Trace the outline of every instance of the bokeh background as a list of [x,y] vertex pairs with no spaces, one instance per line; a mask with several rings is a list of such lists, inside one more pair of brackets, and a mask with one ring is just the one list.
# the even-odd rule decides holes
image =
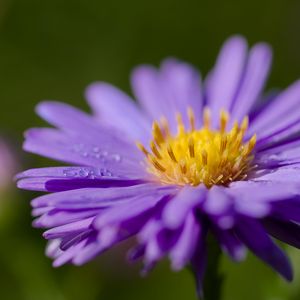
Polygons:
[[[62,100],[87,110],[83,95],[85,86],[96,80],[109,81],[130,93],[129,76],[131,69],[138,63],[152,63],[156,65],[166,56],[173,56],[186,60],[200,68],[203,75],[208,72],[223,41],[232,34],[239,33],[246,36],[250,44],[263,40],[269,42],[274,48],[275,60],[272,73],[268,83],[269,87],[283,88],[300,76],[300,0],[253,0],[249,1],[153,0],[149,1],[127,0],[114,1],[90,0],[0,0],[0,133],[10,144],[18,159],[19,169],[45,165],[49,161],[21,152],[22,134],[26,128],[45,124],[34,115],[34,107],[41,99]],[[139,266],[128,265],[124,260],[125,245],[82,267],[67,266],[57,269],[52,268],[51,262],[44,254],[45,241],[41,237],[41,231],[32,228],[29,202],[35,195],[29,192],[17,191],[12,186],[0,192],[0,298],[6,300],[54,300],[173,299],[196,299],[193,280],[188,271],[177,273],[170,272],[168,262],[164,262],[145,279],[138,276]],[[222,262],[222,269],[225,275],[223,300],[261,300],[300,299],[300,251],[287,248],[295,269],[296,277],[292,284],[287,284],[262,263],[250,255],[244,264],[237,265],[224,258]]]

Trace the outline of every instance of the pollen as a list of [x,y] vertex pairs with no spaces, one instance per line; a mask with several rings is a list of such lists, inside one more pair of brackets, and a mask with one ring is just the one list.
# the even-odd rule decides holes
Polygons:
[[148,172],[152,174],[154,178],[162,183],[180,185],[188,185],[195,186],[203,184],[209,189],[214,185],[221,185],[226,186],[234,181],[245,180],[253,167],[252,163],[254,155],[253,152],[256,142],[256,137],[255,133],[247,142],[244,137],[248,127],[248,117],[245,117],[239,125],[236,121],[231,128],[227,129],[230,116],[226,111],[220,111],[219,125],[217,129],[211,128],[211,114],[209,109],[205,108],[203,112],[203,127],[196,130],[195,121],[195,116],[192,109],[188,108],[187,113],[189,124],[188,128],[185,127],[181,113],[176,115],[177,125],[177,132],[172,134],[167,120],[164,118],[153,123],[152,138],[149,147],[145,147],[141,143],[137,143],[138,148],[144,153]]

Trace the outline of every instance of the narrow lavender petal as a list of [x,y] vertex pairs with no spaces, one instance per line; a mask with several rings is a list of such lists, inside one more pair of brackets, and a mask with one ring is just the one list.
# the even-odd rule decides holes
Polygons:
[[250,110],[260,95],[264,86],[271,66],[272,54],[270,47],[266,44],[261,43],[254,46],[250,51],[245,73],[243,80],[231,113],[232,120],[237,120],[235,121],[241,122],[244,117],[249,114]]
[[66,166],[62,167],[56,167],[33,169],[25,171],[16,175],[17,185],[20,188],[29,190],[44,191],[60,191],[83,188],[96,187],[127,186],[142,183],[142,179],[135,177],[115,176],[105,169],[101,168],[81,166],[71,166],[69,167]]
[[[121,132],[111,127],[100,124],[90,115],[70,105],[61,102],[53,101],[46,101],[39,103],[36,109],[37,114],[44,119],[49,123],[54,126],[59,128],[63,131],[70,132],[70,133],[74,132],[83,136],[84,137],[89,136],[89,137],[106,139],[113,135],[115,139],[124,140],[123,136]],[[86,134],[88,131],[88,135]]]
[[285,221],[294,221],[298,223],[300,223],[300,197],[294,197],[294,198],[282,201],[277,202],[272,205],[272,216]]
[[80,242],[81,243],[76,244],[65,251],[54,260],[53,265],[54,267],[58,267],[72,260],[73,257],[84,248],[85,244],[86,246],[87,239],[84,240]]
[[79,221],[86,218],[93,217],[98,214],[98,212],[101,210],[97,209],[88,209],[80,211],[70,211],[62,210],[54,208],[50,211],[44,214],[38,218],[34,220],[33,225],[34,226],[38,228],[47,228],[59,226]]
[[163,195],[158,196],[154,194],[155,195],[138,196],[136,201],[124,204],[124,205],[120,204],[111,208],[107,209],[104,213],[98,216],[93,223],[94,227],[99,229],[104,226],[111,223],[117,223],[124,220],[129,219],[137,215],[141,214],[150,209],[151,209],[162,199]]
[[103,207],[113,205],[115,201],[118,205],[120,203],[119,201],[128,199],[149,194],[158,194],[171,193],[174,188],[167,187],[160,187],[154,184],[141,184],[143,185],[131,186],[127,187],[109,188],[102,189],[98,188],[92,188],[76,190],[67,191],[63,192],[44,195],[36,198],[31,203],[33,207],[56,206],[61,204],[70,205],[70,208],[76,207],[76,204],[81,204],[86,205],[87,209],[89,202],[93,207],[97,207],[97,203],[100,204],[99,207]]
[[244,260],[246,256],[246,249],[245,247],[238,238],[233,230],[221,230],[217,228],[213,229],[214,234],[219,242],[223,251],[227,253],[234,261],[238,261],[239,262]]
[[86,91],[86,97],[88,101],[99,121],[104,122],[121,131],[123,131],[134,140],[139,140],[143,142],[148,142],[150,138],[151,124],[150,120],[138,107],[128,95],[111,85],[103,82],[97,82],[99,83],[94,83],[89,86]]
[[[292,183],[281,183],[269,181],[262,181],[258,182],[252,181],[239,181],[231,184],[228,191],[235,199],[239,199],[244,202],[248,201],[264,203],[263,202],[269,203],[267,202],[274,202],[295,197],[295,196],[299,195],[299,187]],[[253,194],[253,190],[255,191],[255,195]]]
[[43,236],[47,239],[55,239],[60,238],[68,234],[81,232],[89,229],[91,224],[94,219],[94,217],[90,217],[90,218],[83,219],[76,222],[74,222],[64,225],[55,227],[50,229],[45,232],[44,232]]
[[31,214],[33,217],[37,217],[49,212],[53,209],[55,208],[50,206],[48,207],[43,207],[33,208]]
[[146,171],[140,162],[144,159],[141,154],[134,145],[130,146],[123,143],[119,143],[115,140],[108,141],[95,140],[94,143],[85,140],[84,137],[78,136],[71,136],[57,130],[48,128],[40,129],[32,129],[27,132],[24,148],[27,151],[67,163],[86,166],[92,166],[96,168],[100,168],[106,170],[113,175],[124,176],[132,174],[144,176]]
[[191,260],[191,265],[193,273],[194,273],[197,290],[197,293],[199,298],[203,298],[203,280],[207,263],[207,252],[206,245],[207,227],[202,223],[200,223],[201,225],[202,230],[200,231],[199,240],[198,240],[196,249],[193,256]]
[[162,63],[161,70],[161,75],[163,84],[162,89],[166,98],[168,99],[168,103],[174,103],[175,110],[173,118],[175,118],[176,112],[182,114],[183,121],[185,126],[189,127],[189,122],[187,114],[187,109],[192,108],[196,118],[195,122],[196,127],[199,127],[201,124],[202,108],[203,103],[202,94],[201,79],[197,71],[191,66],[185,63],[179,61],[175,59],[167,59]]
[[215,66],[212,72],[209,76],[209,81],[207,82],[206,89],[207,101],[212,113],[212,118],[213,126],[217,126],[218,124],[220,110],[223,109],[229,112],[235,98],[240,85],[244,70],[247,56],[247,42],[241,37],[237,36],[232,38],[231,38],[226,42],[221,50]]
[[162,62],[161,70],[157,70],[150,66],[141,66],[135,69],[132,76],[132,87],[136,97],[146,112],[150,115],[153,120],[158,120],[163,116],[168,119],[172,132],[176,131],[176,122],[175,117],[178,112],[182,114],[186,125],[188,125],[187,118],[187,108],[191,107],[194,111],[197,117],[196,120],[197,127],[200,123],[202,103],[201,81],[197,71],[187,64],[181,62],[174,59],[169,59]]
[[144,260],[146,271],[149,266],[153,266],[153,265],[170,251],[178,241],[182,230],[181,228],[173,230],[164,227],[163,223],[159,220],[156,220],[152,218],[144,227],[139,234],[139,241],[145,244],[145,251]]
[[46,256],[54,259],[58,257],[58,256],[62,254],[62,249],[61,251],[60,246],[61,240],[59,239],[56,239],[48,241],[45,252]]
[[264,220],[263,221],[263,225],[266,229],[270,235],[281,241],[299,249],[300,249],[300,225],[293,222],[290,222],[276,219],[272,218],[268,218]]
[[215,225],[224,230],[234,227],[235,217],[235,202],[233,197],[227,192],[228,188],[218,186],[214,186],[208,191],[208,195],[206,201],[202,204],[201,209],[207,214],[209,218]]
[[166,206],[163,212],[162,219],[165,225],[170,228],[177,228],[183,224],[186,217],[192,208],[200,204],[204,201],[206,193],[206,188],[200,185],[201,186],[195,187],[185,186]]
[[248,134],[251,135],[255,133],[259,134],[265,132],[266,128],[272,128],[279,120],[284,119],[291,113],[295,111],[295,107],[299,104],[300,98],[299,96],[300,92],[300,81],[297,81],[280,94],[273,100],[271,104],[267,106],[263,112],[251,123],[249,129]]
[[228,212],[229,211],[231,211],[234,203],[232,198],[231,197],[227,192],[227,188],[226,188],[219,186],[213,186],[208,192],[207,200],[203,203],[202,207],[205,212],[212,215],[222,215]]
[[255,178],[251,179],[254,181],[263,181],[282,182],[293,183],[299,186],[300,186],[300,167],[294,167],[296,166],[292,167],[282,167],[271,171],[269,170],[261,170],[261,174],[260,175],[257,171]]
[[137,245],[129,250],[127,254],[127,258],[129,262],[133,262],[139,259],[144,256],[145,252],[145,245]]
[[172,111],[173,107],[168,107],[169,103],[167,103],[163,97],[161,89],[161,84],[158,70],[151,66],[145,65],[138,67],[133,71],[131,81],[133,91],[137,99],[141,105],[144,110],[148,113],[152,120],[159,120],[161,116],[165,115],[165,117],[172,117],[170,113],[170,108]]
[[257,221],[253,219],[247,218],[241,218],[238,225],[236,226],[236,230],[238,237],[253,253],[264,261],[272,267],[276,271],[283,276],[286,280],[291,281],[293,277],[293,272],[289,261],[283,252],[274,244],[270,238],[266,233],[262,225]]
[[[258,218],[263,218],[273,213],[273,207],[274,203],[281,202],[287,200],[292,199],[299,194],[299,185],[292,184],[288,182],[264,181],[246,181],[242,182],[237,182],[233,183],[228,191],[232,196],[235,200],[235,211],[239,214],[251,217]],[[252,192],[255,191],[255,194]]]
[[106,250],[98,241],[96,238],[94,240],[89,242],[86,246],[75,254],[72,258],[72,263],[75,265],[80,266],[86,263],[90,260],[94,258],[101,253]]
[[185,221],[183,230],[177,242],[174,246],[170,251],[170,257],[172,264],[172,268],[175,270],[180,270],[190,261],[193,256],[195,252],[196,248],[198,242],[201,229],[199,222],[197,221],[193,212],[190,212]]

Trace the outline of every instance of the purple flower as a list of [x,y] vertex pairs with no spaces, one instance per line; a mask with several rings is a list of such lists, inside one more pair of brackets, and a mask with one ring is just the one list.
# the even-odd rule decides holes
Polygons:
[[292,269],[286,256],[273,241],[272,237],[298,248],[300,244],[300,134],[300,81],[295,83],[282,92],[262,98],[262,92],[271,64],[271,51],[267,44],[257,44],[248,52],[246,41],[241,37],[233,37],[226,42],[221,51],[215,66],[202,84],[199,73],[189,65],[174,59],[165,60],[159,69],[145,65],[134,70],[131,78],[133,91],[138,103],[134,103],[126,94],[106,83],[95,83],[87,88],[86,97],[93,111],[92,116],[65,104],[47,101],[38,105],[36,113],[56,128],[34,128],[26,132],[25,150],[72,165],[28,170],[18,175],[18,186],[23,189],[52,192],[32,200],[34,226],[48,229],[43,236],[49,240],[48,254],[54,258],[54,267],[69,262],[78,265],[83,264],[114,245],[132,236],[136,236],[137,246],[128,254],[131,260],[143,258],[146,272],[165,256],[169,256],[173,270],[179,270],[191,262],[200,285],[204,273],[206,261],[206,237],[209,232],[213,234],[223,251],[236,261],[243,261],[247,248],[288,280],[292,280]]

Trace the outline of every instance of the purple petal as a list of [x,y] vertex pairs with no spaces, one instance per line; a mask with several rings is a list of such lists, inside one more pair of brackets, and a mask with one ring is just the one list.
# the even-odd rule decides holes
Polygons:
[[45,128],[38,129],[31,129],[26,134],[26,140],[24,145],[24,149],[30,152],[68,163],[79,165],[88,166],[104,169],[113,175],[122,176],[139,175],[143,177],[145,176],[146,171],[140,162],[143,161],[143,156],[134,145],[130,145],[118,142],[117,140],[111,137],[110,140],[95,140],[94,142],[88,141],[87,142],[83,136],[68,135],[55,129]]
[[159,195],[150,195],[142,197],[138,196],[133,202],[123,204],[125,205],[120,204],[111,208],[107,209],[104,213],[98,216],[93,223],[93,226],[98,229],[109,224],[114,223],[118,223],[128,219],[130,219],[151,209],[162,199],[163,195],[157,196]]
[[168,103],[172,103],[174,106],[173,119],[175,118],[175,114],[179,112],[182,114],[184,124],[188,127],[189,123],[187,114],[187,110],[189,107],[192,108],[194,113],[196,117],[196,127],[201,126],[202,102],[201,79],[197,71],[187,64],[174,59],[167,59],[162,63],[161,70],[162,91],[167,99],[168,99]]
[[85,188],[99,187],[99,188],[135,185],[141,183],[141,180],[136,178],[113,176],[108,170],[94,167],[79,167],[75,166],[69,167],[56,167],[33,169],[22,172],[15,177],[17,180],[17,186],[23,189],[39,191],[62,191],[74,189]]
[[262,225],[258,222],[253,219],[247,218],[241,218],[236,228],[236,230],[238,237],[253,253],[264,261],[272,267],[276,271],[282,275],[286,280],[291,281],[293,277],[293,273],[289,261],[285,255],[272,241],[266,233]]
[[148,120],[146,115],[144,115],[130,97],[118,89],[107,83],[99,82],[100,83],[95,83],[89,86],[86,91],[86,97],[96,116],[102,121],[124,132],[135,141],[135,140],[139,140],[143,142],[148,142],[150,137],[151,125],[150,120]]
[[270,235],[281,241],[299,249],[300,249],[300,225],[292,222],[288,222],[281,220],[269,218],[268,218],[263,221],[263,224],[266,229]]
[[207,234],[207,226],[205,226],[201,221],[200,225],[202,230],[200,232],[199,239],[197,243],[197,247],[191,260],[191,265],[195,278],[197,290],[197,295],[198,293],[199,298],[203,298],[203,280],[206,267],[207,263],[207,255],[206,242],[205,242]]
[[189,213],[195,206],[200,205],[205,198],[206,192],[206,188],[202,186],[195,187],[185,186],[166,206],[163,212],[162,219],[165,225],[170,228],[177,228],[181,226],[184,222],[186,218]]
[[291,167],[283,167],[278,169],[270,170],[262,170],[261,173],[257,172],[252,180],[255,181],[262,181],[283,182],[298,184],[299,186],[300,182],[300,166],[299,168]]
[[[240,201],[248,202],[259,202],[261,203],[266,202],[266,203],[270,202],[283,200],[292,198],[299,195],[299,189],[296,185],[284,183],[259,181],[260,182],[250,181],[239,181],[231,184],[228,192],[236,199],[240,199]],[[256,191],[254,196],[253,191]]]
[[76,133],[81,135],[84,137],[101,138],[106,139],[113,135],[115,139],[116,138],[123,140],[122,134],[118,131],[111,127],[105,126],[98,123],[96,119],[84,112],[70,105],[63,103],[55,101],[45,101],[38,104],[36,108],[37,114],[44,119],[50,124],[63,130],[70,133]]
[[272,205],[272,216],[287,221],[294,221],[300,223],[300,201],[299,197],[294,197],[294,198],[282,201],[277,202]]
[[231,38],[226,42],[221,50],[215,66],[209,77],[206,88],[207,98],[208,104],[211,109],[213,122],[214,126],[218,125],[219,115],[221,109],[231,112],[230,111],[240,85],[245,66],[247,55],[247,44],[243,37],[236,36],[236,37]]
[[79,243],[74,245],[65,251],[59,256],[54,260],[53,265],[54,267],[58,267],[72,260],[73,257],[85,247],[87,240],[86,238],[85,240],[83,240]]
[[239,239],[237,237],[234,231],[232,230],[219,230],[218,228],[214,228],[213,231],[215,235],[221,246],[222,250],[228,254],[234,261],[241,261],[245,259],[246,255],[246,249]]
[[33,225],[34,226],[38,228],[46,228],[59,226],[79,221],[86,218],[93,217],[99,213],[100,209],[88,209],[80,211],[64,211],[57,209],[52,209],[52,210],[44,214],[38,218],[34,220]]
[[[158,120],[164,115],[170,122],[171,129],[176,130],[175,116],[178,112],[182,114],[186,120],[187,108],[190,106],[194,111],[197,117],[201,115],[202,100],[201,91],[201,82],[198,73],[190,65],[174,60],[169,59],[163,63],[160,71],[150,66],[142,66],[135,69],[132,76],[132,87],[136,97],[146,112],[150,115],[153,120]],[[197,119],[197,123],[201,121]]]
[[102,189],[98,188],[92,188],[67,191],[44,195],[34,199],[31,203],[33,207],[37,207],[52,206],[69,209],[94,208],[101,208],[119,204],[123,201],[127,200],[131,200],[137,196],[142,196],[150,194],[157,195],[172,193],[173,188],[167,186],[163,188],[153,184],[143,184],[141,185],[127,187],[107,188]]
[[248,115],[250,110],[260,95],[264,86],[270,69],[272,57],[272,53],[270,47],[265,44],[256,44],[250,51],[245,73],[241,86],[239,91],[231,114],[232,120],[237,120],[235,121],[241,122],[244,116]]
[[172,268],[175,270],[180,270],[190,261],[194,254],[196,249],[197,243],[199,239],[199,235],[201,230],[199,222],[197,221],[193,212],[191,212],[187,217],[184,226],[183,230],[176,244],[172,248],[170,252],[170,258],[172,262]]
[[94,221],[94,216],[90,218],[84,219],[64,225],[53,228],[44,232],[43,236],[47,239],[55,239],[63,237],[71,233],[79,233],[87,230],[90,229],[90,224],[91,226],[93,219]]
[[[263,112],[251,123],[249,128],[248,135],[250,136],[255,133],[257,133],[259,138],[261,134],[265,133],[266,129],[270,128],[274,128],[278,122],[285,121],[283,122],[291,120],[286,117],[293,113],[293,114],[299,111],[294,109],[299,104],[300,98],[300,81],[297,81],[274,99],[271,104],[267,106]],[[284,124],[280,126],[285,126]]]

